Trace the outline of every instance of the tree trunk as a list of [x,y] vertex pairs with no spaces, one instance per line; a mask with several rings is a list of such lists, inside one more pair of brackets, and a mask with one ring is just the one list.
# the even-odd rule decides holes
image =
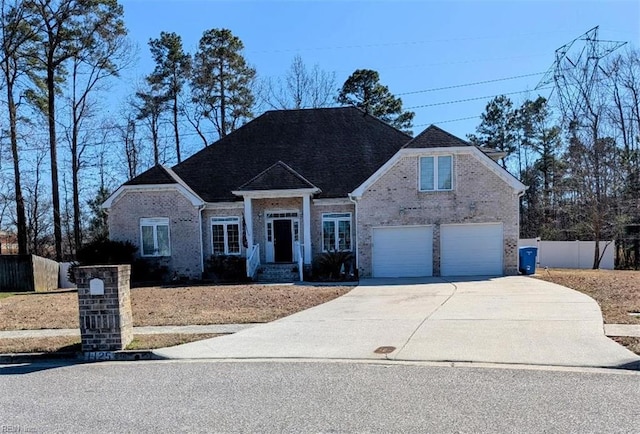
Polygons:
[[219,133],[221,138],[226,136],[227,132],[226,121],[226,107],[225,86],[223,72],[223,68],[221,65],[220,70],[220,124],[221,128]]
[[47,71],[48,113],[48,119],[51,167],[51,180],[52,194],[53,216],[54,229],[55,251],[55,259],[60,262],[62,259],[62,236],[59,191],[57,153],[55,115],[55,73],[52,59],[49,59]]
[[178,98],[177,94],[174,95],[173,114],[173,122],[176,146],[177,162],[180,163],[181,161],[180,142],[179,138],[178,123]]
[[79,176],[80,164],[78,152],[78,130],[79,124],[78,105],[76,99],[77,69],[77,62],[74,61],[73,67],[72,98],[72,123],[71,146],[72,174],[73,204],[73,211],[74,253],[76,253],[80,247],[82,238],[81,235],[80,212],[79,189]]
[[[10,133],[11,148],[12,154],[14,173],[14,184],[16,203],[17,237],[18,239],[18,254],[23,255],[28,253],[27,244],[27,228],[24,199],[22,191],[17,139],[17,119],[16,108],[13,93],[13,82],[10,77],[6,77],[7,99],[7,105],[9,113]],[[6,75],[9,76],[9,60],[5,58],[6,70]]]
[[73,227],[74,235],[74,242],[75,252],[77,252],[81,245],[82,236],[81,235],[80,212],[79,187],[79,160],[77,146],[77,127],[74,120],[72,139],[72,178],[74,223]]
[[154,165],[158,165],[159,163],[159,151],[158,140],[157,121],[155,113],[151,114],[152,118],[151,119],[151,128],[154,153]]
[[592,269],[596,270],[597,269],[599,268],[600,261],[599,236],[596,236],[594,252],[594,259]]

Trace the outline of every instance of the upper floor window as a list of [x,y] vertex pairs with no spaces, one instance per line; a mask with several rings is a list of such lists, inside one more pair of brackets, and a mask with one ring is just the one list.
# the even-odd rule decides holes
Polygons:
[[142,246],[142,256],[154,256],[158,257],[163,256],[171,256],[169,229],[169,218],[142,218],[140,222]]
[[212,239],[212,249],[214,255],[235,255],[240,254],[240,217],[211,217]]
[[452,190],[453,158],[450,154],[443,156],[420,157],[420,191],[427,191]]
[[323,251],[328,251],[335,250],[339,251],[346,250],[351,250],[351,213],[327,213],[322,215]]

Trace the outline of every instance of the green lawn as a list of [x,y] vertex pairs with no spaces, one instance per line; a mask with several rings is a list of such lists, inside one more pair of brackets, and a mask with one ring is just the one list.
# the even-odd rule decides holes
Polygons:
[[9,297],[15,295],[15,293],[9,292],[0,292],[0,299],[8,298]]

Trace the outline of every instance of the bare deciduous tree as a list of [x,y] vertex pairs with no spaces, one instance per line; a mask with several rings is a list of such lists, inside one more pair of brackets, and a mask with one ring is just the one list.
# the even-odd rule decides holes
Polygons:
[[330,73],[323,70],[316,64],[309,71],[300,55],[296,55],[284,77],[274,79],[269,77],[261,82],[257,93],[261,103],[273,109],[288,109],[317,108],[329,106],[335,101],[337,87],[335,79],[335,73]]

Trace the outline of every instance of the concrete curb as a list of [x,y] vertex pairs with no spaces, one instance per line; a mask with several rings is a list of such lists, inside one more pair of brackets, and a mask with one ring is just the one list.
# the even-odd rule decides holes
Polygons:
[[165,360],[165,358],[157,355],[151,350],[123,350],[121,351],[114,351],[92,352],[83,353],[71,352],[41,353],[26,353],[0,354],[0,364],[23,364],[30,363],[51,362],[55,361],[73,363],[86,363],[106,361],[122,361]]

